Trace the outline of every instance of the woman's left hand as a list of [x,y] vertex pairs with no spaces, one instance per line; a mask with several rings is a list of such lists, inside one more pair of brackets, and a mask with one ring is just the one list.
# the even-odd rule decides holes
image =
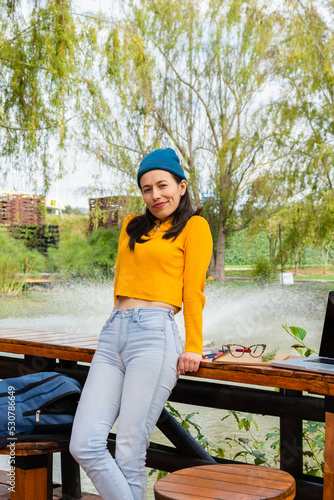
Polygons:
[[179,375],[184,374],[187,372],[196,372],[199,368],[200,362],[202,358],[202,355],[198,353],[187,351],[186,351],[179,357],[177,370]]

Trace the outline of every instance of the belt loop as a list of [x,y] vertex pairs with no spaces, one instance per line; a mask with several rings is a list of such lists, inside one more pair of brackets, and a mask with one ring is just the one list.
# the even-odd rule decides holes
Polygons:
[[134,308],[133,311],[133,321],[136,322],[138,321],[138,318],[139,308]]
[[170,309],[168,310],[170,318],[173,320],[174,318],[174,311],[173,311]]

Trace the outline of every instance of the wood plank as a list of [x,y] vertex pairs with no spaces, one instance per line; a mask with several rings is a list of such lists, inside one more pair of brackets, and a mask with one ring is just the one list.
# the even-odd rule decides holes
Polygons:
[[73,333],[69,334],[64,332],[42,331],[18,331],[16,330],[12,332],[3,332],[0,328],[0,338],[11,339],[17,339],[28,340],[32,338],[42,339],[45,338],[56,338],[73,340],[78,339],[94,339],[98,338],[98,335],[92,334],[87,334]]
[[156,499],[161,500],[167,498],[171,500],[181,500],[187,498],[192,498],[193,500],[216,499],[225,499],[236,500],[241,498],[244,500],[274,499],[281,500],[294,498],[295,488],[295,482],[292,476],[282,471],[265,467],[250,465],[208,465],[179,470],[165,477],[156,483],[155,488]]
[[6,334],[27,333],[48,333],[52,333],[52,331],[38,330],[31,330],[19,328],[0,328],[0,333],[6,335]]
[[205,491],[209,489],[220,491],[246,493],[253,495],[257,498],[260,496],[267,498],[276,497],[286,490],[287,482],[274,482],[266,481],[262,478],[253,478],[249,479],[242,477],[242,482],[240,482],[241,478],[240,475],[234,474],[214,474],[212,477],[208,472],[208,476],[200,475],[198,477],[177,475],[173,479],[173,485],[175,485],[177,492],[180,485],[194,486],[196,489],[204,488]]
[[[33,345],[37,347],[46,347],[50,346],[59,348],[69,346],[67,347],[96,349],[99,337],[95,335],[84,336],[79,334],[73,334],[69,335],[65,333],[47,332],[39,332],[28,331],[19,333],[9,334],[0,338],[0,347],[3,351],[8,352],[8,345],[12,345],[13,352],[19,353],[20,348],[14,347],[17,345],[24,345],[26,346]],[[0,328],[0,334],[2,333]]]
[[11,492],[11,500],[28,500],[47,499],[47,467],[43,468],[26,470],[16,468],[15,473],[15,492]]
[[[51,351],[55,349],[73,351],[71,350],[81,349],[85,352],[85,349],[89,349],[92,347],[81,346],[77,347],[74,345],[69,345],[55,344],[49,343],[28,341],[24,342],[17,340],[12,340],[5,342],[0,342],[0,349],[4,351],[8,352],[8,348],[13,348],[12,353],[20,353],[21,349],[26,348],[36,349],[37,350],[41,348],[44,349],[50,349]],[[96,344],[91,343],[87,343],[87,346],[92,346]]]
[[56,359],[60,359],[74,361],[91,362],[93,356],[95,352],[95,348],[70,348],[66,346],[52,346],[46,347],[43,345],[33,344],[29,345],[19,344],[6,344],[0,342],[0,350],[4,352],[34,356]]
[[[0,470],[0,500],[10,500],[10,493],[8,490],[8,482],[7,484],[8,476],[8,472]],[[54,483],[53,488],[53,500],[61,500],[63,497],[61,486],[58,484]],[[81,494],[83,500],[103,500],[99,495],[85,492]]]
[[214,365],[208,360],[202,360],[199,371],[186,374],[192,377],[203,378],[255,385],[266,386],[305,391],[317,394],[330,395],[334,395],[334,377],[328,375],[277,368],[272,367],[220,365]]
[[53,349],[56,347],[71,350],[71,349],[82,348],[82,349],[94,347],[94,349],[97,345],[98,341],[95,342],[91,340],[86,342],[80,343],[77,347],[74,342],[68,344],[64,341],[60,342],[55,341],[55,343],[49,340],[44,342],[44,341],[25,340],[25,341],[18,339],[14,339],[0,340],[0,349],[5,350],[4,348],[7,346],[11,346],[13,350],[13,353],[19,353],[20,347],[34,347],[38,348],[40,347],[45,348],[49,347]]
[[78,339],[72,340],[74,339],[63,340],[59,339],[55,338],[57,339],[47,339],[47,341],[46,342],[34,340],[33,342],[42,344],[47,345],[51,345],[66,346],[78,348],[85,347],[97,346],[98,340],[88,340]]
[[[196,478],[206,478],[219,479],[221,480],[228,476],[230,481],[234,482],[239,481],[241,476],[246,483],[253,484],[259,479],[269,485],[276,483],[282,487],[282,484],[286,485],[288,476],[287,473],[279,469],[270,468],[265,466],[257,466],[245,464],[224,464],[224,466],[218,464],[214,465],[196,467],[196,470],[183,469],[177,472],[181,476],[186,475],[191,476],[195,475]],[[291,475],[291,484],[293,483]]]
[[16,330],[12,331],[4,332],[0,328],[0,337],[3,338],[24,338],[22,339],[28,338],[32,336],[63,336],[66,338],[95,338],[98,336],[95,334],[90,334],[72,333],[53,331],[38,331],[28,330],[20,331]]
[[324,475],[324,487],[323,500],[334,500],[334,435],[334,413],[326,412],[325,422],[326,426],[325,443],[325,452]]
[[0,340],[0,349],[2,344],[9,344],[14,346],[17,345],[24,345],[28,346],[30,345],[41,346],[45,347],[48,346],[55,347],[53,346],[66,347],[81,348],[81,347],[85,348],[86,347],[90,348],[92,346],[96,347],[99,340],[68,340],[68,341],[60,339],[54,339],[50,338],[48,339],[34,339],[28,340],[14,339]]
[[[69,441],[49,442],[45,441],[31,442],[19,442],[15,443],[15,455],[18,456],[45,455],[46,454],[59,452],[63,451],[67,451],[69,446]],[[0,454],[6,455],[10,455],[10,449],[6,447],[0,448]]]
[[241,500],[259,500],[259,495],[246,492],[239,488],[232,489],[213,487],[212,488],[206,487],[201,487],[197,485],[189,484],[182,484],[171,482],[170,483],[161,485],[160,483],[156,490],[156,496],[157,500],[163,499],[176,500],[190,499],[195,500]]
[[0,342],[26,342],[24,343],[33,342],[39,342],[46,343],[51,341],[54,342],[70,344],[71,343],[75,344],[78,342],[83,342],[90,343],[98,341],[98,336],[91,336],[87,337],[83,336],[71,337],[62,336],[55,334],[50,334],[46,335],[42,335],[20,336],[20,335],[8,337],[0,337]]
[[[0,341],[0,351],[6,352],[10,352],[14,354],[27,354],[27,348],[29,348],[33,355],[39,355],[40,349],[49,350],[52,357],[57,358],[56,351],[69,351],[67,352],[77,351],[88,352],[89,354],[95,351],[97,346],[97,342],[78,343],[77,345],[62,343],[56,343],[49,342],[45,343],[41,342],[30,342],[10,341],[5,343]],[[54,354],[51,353],[54,351]]]

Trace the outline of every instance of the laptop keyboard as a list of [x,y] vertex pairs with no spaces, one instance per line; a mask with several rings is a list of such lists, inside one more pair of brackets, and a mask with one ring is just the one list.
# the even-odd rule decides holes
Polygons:
[[308,362],[319,363],[331,365],[334,365],[334,359],[326,358],[312,358],[314,359],[309,359],[307,360]]

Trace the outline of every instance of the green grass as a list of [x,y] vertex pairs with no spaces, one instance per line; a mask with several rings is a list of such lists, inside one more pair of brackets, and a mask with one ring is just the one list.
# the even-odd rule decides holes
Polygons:
[[334,275],[328,274],[311,274],[307,275],[299,276],[294,276],[294,280],[299,280],[308,279],[313,280],[311,279],[318,280],[323,280],[330,281],[334,281]]
[[[284,272],[292,272],[293,274],[294,280],[321,280],[334,281],[334,266],[328,266],[327,274],[323,274],[323,268],[320,266],[307,266],[299,268],[297,276],[294,275],[294,269],[290,268],[288,269],[284,269]],[[252,279],[252,266],[241,266],[227,266],[225,269],[225,275],[228,279],[230,277],[234,277],[247,278]],[[279,277],[280,269],[276,267],[276,278],[278,281]]]

